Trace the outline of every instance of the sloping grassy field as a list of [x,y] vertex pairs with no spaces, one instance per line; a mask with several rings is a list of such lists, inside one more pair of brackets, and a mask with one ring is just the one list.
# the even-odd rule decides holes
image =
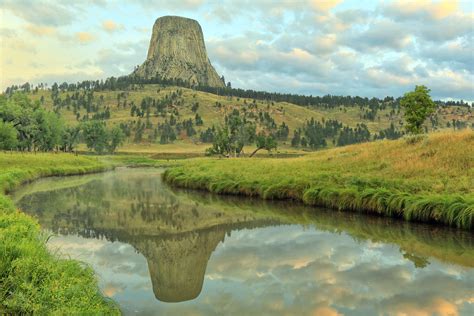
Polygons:
[[[136,116],[132,117],[130,111],[132,102],[139,106],[143,98],[148,97],[159,100],[179,90],[183,94],[169,105],[169,110],[175,109],[179,110],[179,121],[193,119],[197,113],[203,118],[203,126],[194,126],[198,134],[210,127],[222,124],[226,114],[230,114],[234,109],[257,113],[260,111],[267,112],[275,121],[278,126],[283,122],[288,125],[290,134],[287,140],[280,143],[278,151],[285,153],[301,152],[299,149],[290,147],[294,130],[302,127],[306,121],[312,118],[318,121],[324,120],[337,120],[346,125],[354,127],[359,123],[365,123],[372,134],[390,127],[391,122],[399,129],[403,129],[400,123],[403,119],[403,113],[391,113],[390,107],[378,111],[376,120],[368,120],[363,115],[367,108],[362,108],[342,105],[334,108],[320,108],[305,107],[285,102],[270,102],[262,100],[255,100],[256,109],[248,106],[254,102],[254,99],[222,96],[175,86],[163,86],[155,84],[146,84],[141,89],[126,91],[115,91],[107,90],[94,92],[94,105],[100,98],[102,100],[98,110],[103,111],[106,106],[110,108],[111,118],[107,120],[108,124],[130,123],[139,120]],[[203,153],[211,144],[203,144],[197,141],[197,135],[193,140],[182,134],[173,144],[160,144],[156,141],[151,142],[144,138],[140,143],[134,143],[131,136],[118,150],[120,152],[135,153],[139,154],[159,151],[169,153],[196,152]],[[455,119],[466,122],[469,127],[474,123],[474,117],[468,108],[455,106],[437,108],[437,118],[439,122],[439,128],[445,128],[447,123]],[[34,102],[43,98],[43,105],[46,109],[53,110],[53,104],[50,90],[40,90],[28,94]],[[62,107],[59,112],[69,126],[79,124],[71,108]],[[127,93],[127,107],[117,106],[117,96],[121,93]],[[155,126],[169,118],[169,112],[166,117],[151,115],[150,122]],[[75,92],[59,92],[59,97],[63,99],[74,94]],[[195,113],[191,110],[194,103],[198,103],[199,107]],[[85,146],[81,145],[78,149],[86,150]],[[87,113],[81,108],[81,116]],[[431,125],[427,121],[426,126],[431,129]],[[332,142],[328,142],[328,146],[333,147]],[[220,106],[216,107],[217,102]]]
[[473,227],[474,207],[474,131],[466,130],[461,132],[451,132],[435,133],[425,137],[413,137],[392,141],[380,141],[320,151],[303,157],[287,159],[253,159],[249,158],[227,159],[193,159],[167,170],[163,177],[169,183],[182,187],[206,190],[217,193],[259,196],[265,199],[295,199],[310,205],[324,206],[340,210],[347,210],[371,213],[403,218],[412,221],[433,222],[468,229]]
[[54,254],[48,252],[45,241],[47,237],[42,234],[36,220],[16,210],[12,202],[4,193],[14,188],[20,184],[40,177],[61,175],[82,174],[103,171],[109,166],[92,157],[75,156],[70,154],[38,154],[0,153],[0,314],[59,314],[63,315],[79,314],[98,315],[119,314],[119,310],[113,302],[103,297],[98,288],[93,270],[76,261],[60,259]]

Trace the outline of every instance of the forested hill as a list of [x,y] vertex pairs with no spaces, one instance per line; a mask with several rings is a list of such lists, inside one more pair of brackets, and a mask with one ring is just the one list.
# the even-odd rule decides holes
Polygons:
[[[11,96],[21,91],[34,103],[38,102],[40,107],[61,117],[66,126],[74,127],[92,121],[103,121],[109,128],[118,127],[127,138],[122,150],[203,152],[216,137],[216,129],[224,124],[243,130],[239,134],[244,145],[252,146],[258,134],[272,135],[277,142],[280,150],[287,151],[304,149],[309,150],[369,141],[383,138],[396,139],[404,134],[403,118],[398,99],[387,97],[383,99],[342,96],[329,96],[319,97],[260,92],[250,90],[232,89],[228,83],[228,88],[188,87],[182,82],[146,83],[142,80],[137,83],[131,79],[111,78],[104,81],[86,81],[75,84],[55,84],[49,88],[44,85],[32,87],[28,84],[18,87],[10,87],[5,91],[2,102],[13,102]],[[428,131],[450,128],[455,130],[474,126],[473,109],[464,102],[452,103],[438,102],[437,112],[427,120],[424,128]],[[78,133],[78,142],[84,142]]]

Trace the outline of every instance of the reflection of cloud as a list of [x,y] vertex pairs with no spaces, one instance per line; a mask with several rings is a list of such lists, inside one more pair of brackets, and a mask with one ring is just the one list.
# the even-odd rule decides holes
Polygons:
[[[184,304],[164,304],[154,299],[146,260],[128,244],[70,236],[53,238],[52,242],[73,257],[88,262],[97,272],[104,294],[125,305],[132,312],[188,315],[231,314],[259,315],[266,314],[309,315],[439,315],[469,315],[472,310],[472,286],[474,279],[474,271],[451,265],[443,265],[430,257],[431,265],[417,270],[409,260],[404,259],[397,246],[390,245],[380,242],[356,241],[346,234],[324,232],[313,229],[304,229],[295,225],[233,231],[213,252],[207,266],[203,290],[199,297]],[[182,247],[167,247],[166,251],[149,243],[149,248],[157,253],[150,260],[161,259],[178,251],[176,258],[186,253]],[[182,271],[183,275],[195,272],[188,266],[189,271]]]
[[107,282],[103,288],[103,292],[107,297],[111,297],[115,296],[117,293],[121,293],[125,290],[124,285],[116,282]]
[[[29,199],[23,198],[22,207],[29,205],[47,210],[39,216],[41,224],[46,219],[68,213],[68,205],[82,205],[88,209],[75,209],[88,224],[75,219],[72,224],[81,233],[94,231],[117,242],[73,236],[61,236],[50,239],[50,246],[75,259],[84,261],[93,267],[104,292],[126,308],[124,314],[139,313],[191,315],[235,314],[246,315],[284,314],[291,315],[348,315],[446,314],[473,315],[474,270],[453,264],[455,255],[470,257],[471,235],[433,229],[427,232],[426,228],[359,217],[334,218],[332,213],[317,212],[303,213],[305,226],[287,225],[272,226],[273,220],[261,222],[268,227],[251,229],[243,223],[261,214],[266,218],[270,214],[286,214],[288,210],[285,205],[214,198],[209,199],[189,193],[172,192],[160,185],[158,174],[145,170],[125,170],[116,176],[93,176],[81,186],[74,186],[74,195],[70,185],[65,188],[54,180],[47,180],[28,192],[35,192]],[[181,295],[190,289],[193,278],[205,276],[202,291],[193,292],[199,297],[182,304],[165,304],[156,300],[153,291],[174,290]],[[149,196],[151,205],[162,206],[136,213],[128,208],[127,200],[139,200],[141,195]],[[419,249],[430,263],[417,268],[412,261]],[[229,232],[220,225],[216,225],[216,218],[222,223],[237,222],[240,229]],[[164,234],[168,225],[178,225],[185,231],[178,234],[173,229]],[[50,194],[40,190],[54,182],[59,189],[52,190]],[[451,264],[444,264],[429,255],[432,250],[438,258],[450,259]],[[196,224],[208,223],[212,228],[196,230]],[[160,226],[156,220],[165,214],[166,225]],[[95,207],[93,203],[107,204],[106,211]],[[409,256],[404,256],[407,244],[413,245]],[[191,206],[195,206],[199,216],[191,215]],[[452,240],[454,247],[446,246],[445,240]],[[119,186],[118,179],[127,179],[127,183]],[[169,221],[170,214],[180,221]],[[298,207],[293,221],[298,222]],[[211,215],[217,211],[221,214],[217,217]],[[462,253],[452,254],[462,248]],[[103,203],[112,200],[115,204]],[[78,201],[70,200],[73,195]],[[126,221],[116,221],[118,217]]]
[[313,310],[312,315],[317,316],[339,316],[343,315],[343,314],[336,312],[338,311],[334,309],[329,307],[318,307]]
[[401,315],[424,316],[436,315],[445,316],[455,316],[459,315],[459,308],[456,303],[450,302],[443,298],[439,297],[434,297],[430,298],[424,298],[422,301],[418,298],[406,298],[406,300],[392,304],[388,303],[384,308],[389,314],[394,315]]

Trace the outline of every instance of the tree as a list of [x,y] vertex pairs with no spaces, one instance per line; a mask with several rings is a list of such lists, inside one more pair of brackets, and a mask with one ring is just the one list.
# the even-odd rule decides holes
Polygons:
[[228,157],[233,156],[239,156],[242,152],[245,145],[250,144],[254,141],[256,133],[256,125],[248,121],[247,121],[245,117],[241,117],[238,110],[234,109],[232,113],[225,117],[225,125],[216,129],[213,140],[213,147],[206,150],[207,155],[217,154]]
[[123,143],[125,139],[125,135],[121,128],[119,126],[115,126],[108,132],[108,136],[109,140],[108,149],[110,153],[113,153],[116,149],[119,146]]
[[61,150],[65,151],[66,152],[70,152],[74,150],[75,145],[79,142],[80,128],[81,127],[77,126],[71,127],[69,126],[64,129],[64,132],[61,146]]
[[214,136],[213,143],[211,148],[206,149],[206,154],[211,155],[215,155],[230,156],[230,153],[233,151],[231,137],[228,129],[226,128],[222,128],[218,127]]
[[47,151],[53,149],[60,144],[63,136],[63,122],[57,113],[45,111],[40,105],[39,101],[32,103],[28,97],[22,93],[15,93],[8,98],[0,97],[0,121],[11,124],[16,130],[18,142],[17,147],[21,150],[42,150]]
[[264,149],[265,149],[270,152],[272,149],[276,149],[277,147],[277,143],[275,139],[271,136],[267,136],[263,133],[259,133],[256,138],[256,144],[257,148],[253,151],[249,157],[253,157],[259,150]]
[[18,138],[17,140],[18,133],[16,129],[14,128],[12,123],[5,123],[1,121],[0,122],[0,149],[3,150],[9,150],[14,149],[17,147],[18,143]]
[[408,92],[404,96],[400,101],[400,106],[406,110],[404,115],[406,123],[406,128],[409,133],[415,134],[419,134],[423,132],[422,126],[427,117],[432,114],[435,110],[436,106],[429,95],[430,89],[424,86],[416,86],[414,91]]
[[83,137],[87,147],[93,150],[99,154],[102,154],[108,147],[108,137],[105,125],[105,122],[101,121],[91,120],[92,121],[87,121],[82,124]]

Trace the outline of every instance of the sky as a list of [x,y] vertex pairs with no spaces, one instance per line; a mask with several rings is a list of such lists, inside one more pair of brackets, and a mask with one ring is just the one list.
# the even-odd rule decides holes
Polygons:
[[387,1],[351,0],[215,0],[211,1],[199,0],[170,1],[162,0],[111,1],[103,0],[61,1],[41,0],[0,0],[0,90],[13,84],[32,83],[72,82],[126,75],[145,60],[154,21],[161,16],[176,15],[195,19],[201,24],[209,57],[215,69],[237,88],[317,95],[357,95],[367,97],[399,96],[421,84],[429,86],[433,98],[474,100],[474,0],[399,0]]

